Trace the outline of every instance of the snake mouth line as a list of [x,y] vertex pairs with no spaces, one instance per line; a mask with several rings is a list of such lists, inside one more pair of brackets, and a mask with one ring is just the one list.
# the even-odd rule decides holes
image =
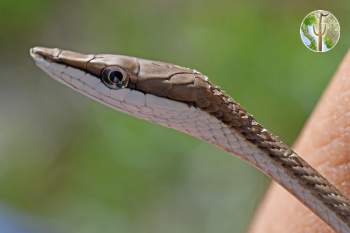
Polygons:
[[35,60],[33,61],[42,60],[46,60],[45,57],[38,53],[35,49],[36,47],[32,48],[29,50],[30,56]]
[[37,59],[42,59],[47,60],[53,62],[57,62],[57,60],[61,52],[61,50],[56,48],[54,49],[49,49],[42,47],[34,47],[30,49],[30,54],[32,58],[36,60]]
[[[30,55],[36,63],[44,63],[42,62],[48,63],[45,65],[62,65],[66,67],[78,70],[81,72],[89,74],[95,78],[100,80],[100,74],[95,73],[88,70],[87,66],[91,60],[92,61],[95,57],[95,55],[88,55],[78,54],[81,56],[86,60],[81,59],[69,58],[63,58],[62,59],[61,54],[63,54],[64,50],[56,48],[50,49],[52,48],[38,47],[34,47],[29,50]],[[77,54],[79,53],[75,53],[73,54]]]
[[61,64],[69,67],[78,69],[82,71],[82,72],[86,72],[91,74],[95,76],[100,76],[101,72],[104,67],[104,65],[97,64],[91,65],[91,61],[95,59],[97,55],[89,54],[85,54],[57,48],[36,47],[30,48],[30,55],[34,60],[38,60],[42,59],[47,61],[51,63]]

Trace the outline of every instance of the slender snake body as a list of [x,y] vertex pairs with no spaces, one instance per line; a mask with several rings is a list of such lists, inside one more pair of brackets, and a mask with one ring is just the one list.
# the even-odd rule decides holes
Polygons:
[[234,100],[208,80],[206,76],[195,70],[166,63],[119,55],[87,55],[64,50],[36,47],[30,50],[31,55],[38,66],[56,80],[93,99],[110,107],[137,117],[186,133],[215,145],[253,164],[263,172],[270,176],[308,207],[335,230],[340,233],[350,233],[350,201],[322,176],[301,158],[286,144],[270,133],[262,126]]

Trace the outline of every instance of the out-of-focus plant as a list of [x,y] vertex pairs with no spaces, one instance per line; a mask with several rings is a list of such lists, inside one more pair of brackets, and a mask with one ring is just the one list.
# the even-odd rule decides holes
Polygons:
[[331,38],[328,36],[326,36],[324,40],[325,42],[325,46],[326,44],[327,48],[332,48],[334,46],[334,42],[333,42],[332,38]]
[[303,23],[305,26],[310,26],[314,24],[316,24],[317,20],[315,16],[314,15],[310,15],[306,17]]

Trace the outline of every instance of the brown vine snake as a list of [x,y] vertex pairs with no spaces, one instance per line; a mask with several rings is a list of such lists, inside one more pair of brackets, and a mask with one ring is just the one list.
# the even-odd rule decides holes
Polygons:
[[167,63],[126,56],[105,54],[87,55],[66,50],[35,47],[30,50],[31,55],[37,65],[54,79],[93,99],[110,107],[129,114],[188,134],[217,146],[251,163],[273,179],[285,188],[328,224],[337,232],[341,233],[350,232],[350,201],[323,177],[302,159],[287,145],[270,133],[262,126],[234,100],[211,82],[206,76],[195,70]]

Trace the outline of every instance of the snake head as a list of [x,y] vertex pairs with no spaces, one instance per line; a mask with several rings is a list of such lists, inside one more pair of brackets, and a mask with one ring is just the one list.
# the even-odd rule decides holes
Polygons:
[[84,54],[65,50],[40,47],[35,47],[30,50],[30,54],[37,65],[54,79],[95,100],[118,110],[129,113],[135,116],[155,121],[154,116],[160,112],[181,111],[203,103],[203,94],[211,87],[205,76],[195,70],[163,62],[148,60],[129,56],[106,54]]

